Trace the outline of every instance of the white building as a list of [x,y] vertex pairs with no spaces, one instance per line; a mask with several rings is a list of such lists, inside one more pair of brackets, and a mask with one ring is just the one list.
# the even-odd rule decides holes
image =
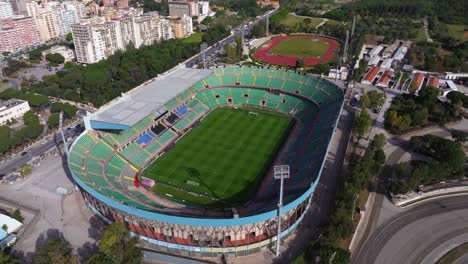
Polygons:
[[368,66],[374,66],[378,65],[381,59],[379,56],[373,56],[368,62]]
[[376,46],[369,52],[369,56],[371,56],[371,57],[379,55],[382,50],[383,50],[383,46],[379,45],[377,46]]
[[48,54],[53,54],[57,53],[61,55],[65,58],[65,61],[70,61],[75,59],[75,55],[73,50],[67,47],[63,46],[54,46],[50,48],[50,49],[42,51],[42,56],[44,57]]
[[[23,100],[15,99],[8,99],[10,100],[0,101],[0,125],[5,125],[7,121],[20,118],[28,111],[30,110],[30,108],[28,102]],[[0,213],[0,221],[2,215]]]
[[400,46],[397,50],[394,56],[393,55],[393,60],[400,61],[402,61],[404,58],[408,50],[408,48],[404,46]]
[[346,67],[342,67],[339,69],[333,69],[335,68],[330,69],[328,76],[329,78],[342,80],[346,80],[348,75],[348,71]]
[[210,11],[209,6],[209,2],[207,1],[198,1],[199,13],[200,16],[206,16],[208,15]]
[[390,69],[392,66],[393,59],[389,58],[388,58],[384,60],[383,61],[380,66],[383,69]]
[[11,3],[7,2],[0,2],[0,18],[10,18],[14,16],[13,8],[12,7]]

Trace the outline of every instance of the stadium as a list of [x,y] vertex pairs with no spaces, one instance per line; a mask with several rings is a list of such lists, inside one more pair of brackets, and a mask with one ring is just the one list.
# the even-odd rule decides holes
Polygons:
[[138,235],[144,245],[160,251],[197,257],[243,256],[269,249],[276,242],[278,215],[279,181],[273,178],[273,165],[286,164],[290,166],[290,178],[285,180],[283,206],[281,210],[281,238],[287,237],[301,221],[310,204],[314,190],[317,185],[343,103],[343,93],[336,85],[323,79],[295,72],[262,67],[219,67],[208,69],[191,69],[179,66],[137,87],[103,106],[96,113],[88,114],[84,120],[86,129],[71,146],[68,157],[69,169],[86,202],[93,212],[109,222],[122,221],[133,235]]

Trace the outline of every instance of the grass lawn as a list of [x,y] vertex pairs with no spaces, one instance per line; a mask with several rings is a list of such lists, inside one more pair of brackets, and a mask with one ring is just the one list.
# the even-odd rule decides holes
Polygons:
[[468,34],[465,34],[465,28],[468,28],[468,26],[464,25],[457,25],[447,24],[449,37],[450,36],[460,41],[463,41],[468,40]]
[[307,25],[310,27],[314,28],[318,26],[323,20],[324,19],[311,17],[297,16],[293,14],[288,14],[280,23],[288,27],[294,27],[301,22],[305,24],[304,20],[307,18],[308,18],[312,21]]
[[427,41],[427,36],[426,36],[424,28],[421,28],[417,29],[417,32],[415,40],[419,42],[422,42]]
[[204,33],[200,32],[195,32],[195,33],[183,39],[183,42],[186,43],[201,43],[202,41],[202,37]]
[[156,181],[153,191],[164,198],[187,204],[211,207],[228,207],[247,201],[260,182],[265,171],[274,157],[278,148],[286,137],[293,122],[291,118],[285,115],[279,115],[274,112],[270,113],[263,110],[257,115],[248,114],[253,109],[239,110],[228,108],[221,108],[213,111],[196,127],[191,130],[164,155],[153,162],[148,168],[143,171],[143,175]]
[[329,43],[318,39],[310,38],[290,38],[282,41],[272,48],[269,53],[275,55],[292,56],[308,58],[317,58],[321,57],[325,54],[329,47]]

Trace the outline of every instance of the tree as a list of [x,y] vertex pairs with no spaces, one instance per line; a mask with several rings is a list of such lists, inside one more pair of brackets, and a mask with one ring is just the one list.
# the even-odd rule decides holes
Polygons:
[[68,103],[62,103],[56,102],[52,104],[50,110],[53,113],[58,113],[61,111],[63,111],[65,118],[73,118],[78,110],[79,109],[75,106]]
[[460,130],[453,129],[449,132],[451,132],[451,137],[457,142],[461,143],[465,143],[467,141],[468,137],[468,133],[464,131]]
[[351,253],[347,250],[342,249],[338,247],[326,246],[321,248],[320,249],[320,255],[321,263],[345,264],[346,264],[350,263],[351,259]]
[[370,107],[375,108],[381,108],[385,101],[385,94],[380,92],[373,90],[366,93],[369,98],[370,103]]
[[73,41],[73,36],[71,32],[70,32],[66,34],[66,41],[70,41],[69,42]]
[[65,59],[61,54],[57,53],[52,53],[54,54],[48,54],[45,56],[46,60],[54,64],[59,64],[64,63]]
[[226,45],[225,48],[226,55],[229,62],[231,62],[231,63],[236,61],[237,56],[236,55],[236,49],[231,45]]
[[23,222],[24,219],[22,215],[20,210],[18,209],[17,209],[13,212],[12,217],[13,218],[20,222]]
[[42,59],[42,51],[38,49],[34,49],[36,50],[32,50],[28,53],[29,57],[30,60],[37,61]]
[[383,133],[379,133],[374,136],[372,143],[373,147],[377,149],[382,149],[384,146],[386,142],[386,138],[384,134]]
[[252,31],[252,35],[256,38],[260,38],[265,37],[266,31],[266,27],[265,23],[259,23],[259,24],[253,27],[251,33]]
[[102,239],[100,240],[98,245],[99,251],[98,256],[92,258],[93,262],[89,263],[99,263],[95,261],[98,259],[103,260],[110,260],[110,262],[105,261],[102,263],[127,264],[137,264],[141,263],[142,258],[142,254],[141,249],[136,246],[138,242],[138,237],[131,237],[129,231],[125,227],[123,223],[119,222],[114,222],[106,228],[102,235]]
[[364,109],[369,108],[371,104],[371,103],[368,93],[364,93],[360,98],[359,102],[361,107]]
[[461,92],[457,91],[450,91],[446,96],[451,102],[453,104],[461,103],[462,104],[464,108],[468,108],[468,96]]
[[431,107],[436,101],[438,96],[440,93],[440,89],[433,87],[427,86],[419,90],[417,100],[423,105],[427,107]]
[[371,118],[367,110],[366,109],[362,109],[360,114],[356,121],[355,130],[356,134],[361,137],[368,132],[371,126],[371,122],[372,122]]
[[243,48],[241,38],[239,37],[235,39],[236,47],[236,54],[238,58],[242,57],[243,52]]
[[49,128],[55,128],[59,126],[59,115],[58,113],[54,113],[50,115],[48,120],[48,124]]
[[417,81],[412,80],[414,81],[411,81],[411,82],[408,89],[411,94],[417,93],[415,92],[418,90],[418,86],[416,82]]
[[428,109],[425,107],[420,107],[412,113],[412,125],[414,126],[418,126],[426,124],[428,120],[429,112],[428,114]]
[[30,174],[31,174],[32,171],[31,166],[32,165],[26,164],[21,167],[21,172],[20,172],[22,177],[24,177]]
[[21,264],[22,262],[10,255],[9,255],[2,250],[0,250],[0,264]]
[[305,66],[303,58],[298,57],[296,61],[296,68],[299,69],[304,67]]
[[70,243],[62,237],[58,238],[51,239],[44,245],[37,248],[35,254],[33,258],[33,264],[47,264],[51,263],[58,264],[69,264],[78,263],[78,260],[76,256],[72,255],[72,249]]
[[8,232],[8,226],[5,224],[4,225],[3,223],[2,228],[5,232]]

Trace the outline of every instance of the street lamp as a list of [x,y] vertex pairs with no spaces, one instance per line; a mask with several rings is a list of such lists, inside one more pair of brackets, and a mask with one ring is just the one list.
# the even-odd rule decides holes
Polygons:
[[280,192],[278,206],[278,224],[276,247],[276,257],[280,256],[279,255],[280,246],[281,224],[281,211],[283,203],[283,191],[284,179],[286,179],[290,177],[290,170],[289,165],[277,165],[275,166],[274,167],[274,179],[278,180],[279,178],[280,182]]

